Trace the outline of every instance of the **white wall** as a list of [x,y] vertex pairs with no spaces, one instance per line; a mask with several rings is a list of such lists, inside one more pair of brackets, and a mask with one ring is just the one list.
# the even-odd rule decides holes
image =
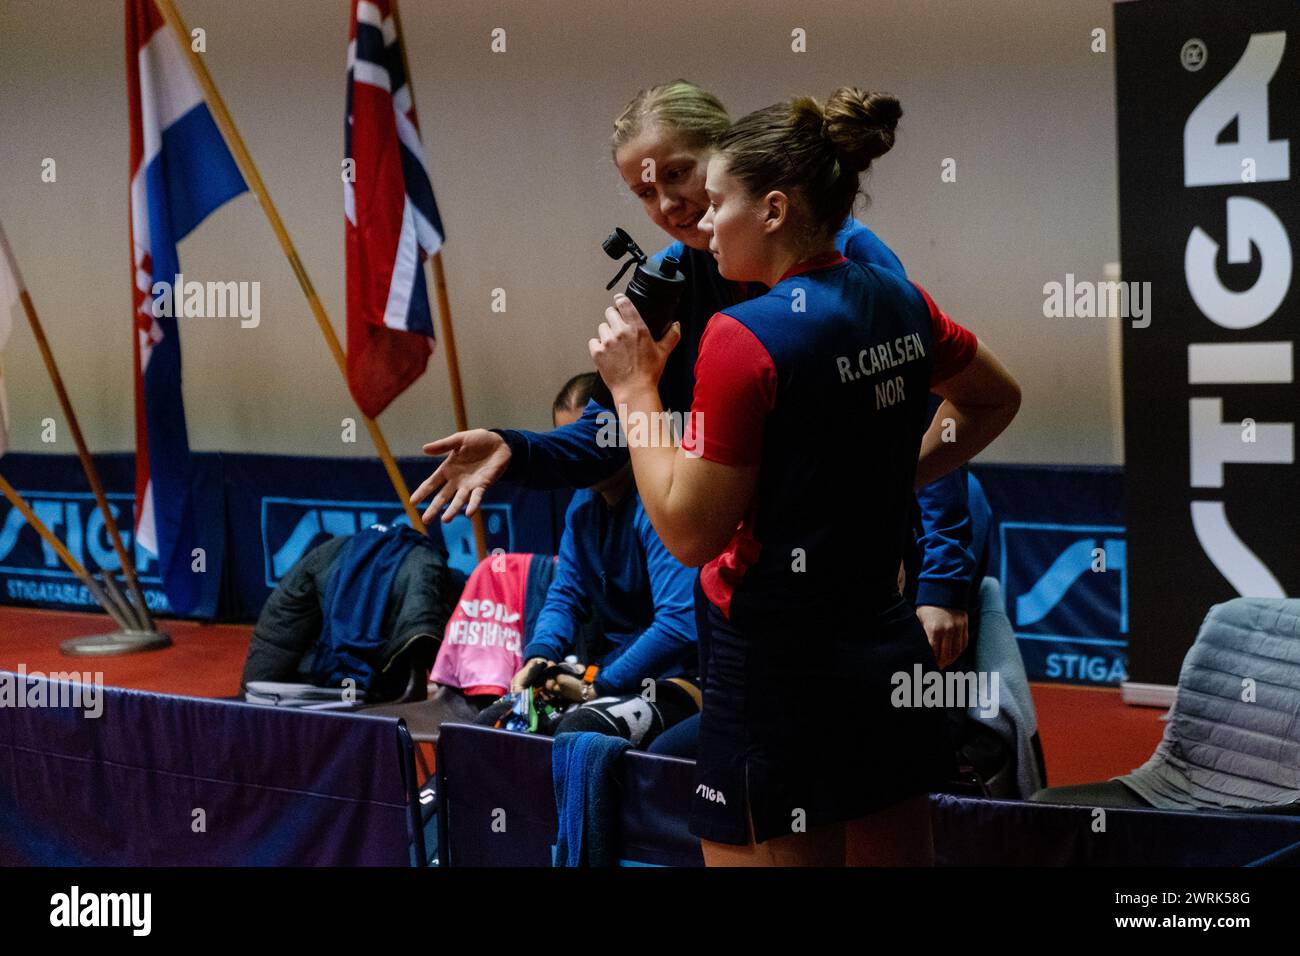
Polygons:
[[[473,424],[545,428],[552,394],[567,376],[589,367],[585,344],[608,299],[602,285],[613,274],[598,242],[619,223],[649,248],[663,244],[613,170],[606,143],[612,118],[636,89],[680,75],[713,88],[737,115],[796,92],[824,96],[841,83],[889,90],[906,110],[897,145],[871,176],[872,207],[863,216],[950,314],[979,333],[1022,381],[1026,402],[1016,423],[983,457],[1000,462],[1120,463],[1113,320],[1045,319],[1042,286],[1067,274],[1098,280],[1118,250],[1112,16],[1106,0],[664,0],[654,3],[589,0],[405,0],[403,14],[420,117],[448,237],[445,256],[469,413]],[[122,4],[116,0],[0,0],[0,210],[93,448],[125,451],[133,443],[127,186],[128,153]],[[341,183],[347,0],[177,0],[186,20],[207,30],[207,60],[341,336],[345,317]],[[181,248],[182,267],[193,278],[261,280],[262,323],[246,331],[234,319],[183,322],[186,410],[195,449],[334,455],[372,454],[363,430],[355,446],[341,443],[339,423],[354,407],[255,199],[245,195],[211,217]],[[40,442],[40,419],[61,416],[29,331],[20,321],[6,355],[17,450],[72,452],[65,428],[53,448]],[[441,350],[422,379],[380,419],[396,454],[418,454],[420,444],[454,428]],[[1094,27],[1107,29],[1109,53],[1089,51]],[[507,29],[507,53],[489,51],[493,27]],[[789,50],[794,27],[807,29],[808,53]],[[489,311],[494,287],[507,289],[507,313]],[[957,159],[957,183],[940,183],[940,163]],[[57,183],[40,181],[44,157],[57,159]]]

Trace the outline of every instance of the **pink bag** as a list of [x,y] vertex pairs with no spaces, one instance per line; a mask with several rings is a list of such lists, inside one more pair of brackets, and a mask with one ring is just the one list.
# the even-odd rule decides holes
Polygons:
[[522,666],[525,599],[532,554],[497,554],[484,559],[471,573],[457,606],[449,620],[430,678],[434,682],[463,689],[466,695],[505,695],[513,676]]

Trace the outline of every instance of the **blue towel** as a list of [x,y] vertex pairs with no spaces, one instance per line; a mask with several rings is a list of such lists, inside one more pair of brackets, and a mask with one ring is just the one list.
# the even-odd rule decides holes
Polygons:
[[554,738],[552,761],[557,814],[559,823],[553,863],[557,867],[605,867],[617,865],[618,821],[617,762],[622,753],[631,747],[630,742],[622,738],[592,732],[563,733]]
[[342,551],[328,581],[323,604],[323,626],[312,668],[313,680],[324,686],[339,687],[346,678],[354,679],[356,689],[363,693],[368,691],[384,640],[382,628],[393,580],[400,566],[414,547],[433,547],[430,539],[408,527],[375,525],[354,535]]

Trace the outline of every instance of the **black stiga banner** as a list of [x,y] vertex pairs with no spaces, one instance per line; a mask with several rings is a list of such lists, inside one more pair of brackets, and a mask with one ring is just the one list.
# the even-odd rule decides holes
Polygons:
[[1300,404],[1294,366],[1300,297],[1292,276],[1293,244],[1300,236],[1300,194],[1293,179],[1292,143],[1300,132],[1300,7],[1295,0],[1138,0],[1116,4],[1117,96],[1122,271],[1125,286],[1141,283],[1148,290],[1146,318],[1122,322],[1130,620],[1129,680],[1174,685],[1184,656],[1210,606],[1238,596],[1277,597],[1300,594],[1300,473],[1295,460],[1294,425]]

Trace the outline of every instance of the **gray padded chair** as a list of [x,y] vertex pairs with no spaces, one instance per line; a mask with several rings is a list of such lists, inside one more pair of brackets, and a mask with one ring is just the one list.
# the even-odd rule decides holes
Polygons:
[[974,666],[978,672],[998,675],[999,688],[997,713],[986,716],[976,706],[968,707],[967,717],[995,733],[1011,756],[996,772],[982,779],[985,796],[1004,798],[1026,798],[1045,785],[1045,772],[1041,748],[1038,741],[1036,715],[1026,671],[1012,624],[1006,613],[1000,585],[996,578],[986,576],[981,583],[977,612],[979,616]]
[[1139,768],[1110,782],[1044,790],[1034,795],[1034,801],[1092,806],[1144,806],[1170,810],[1229,810],[1300,813],[1300,599],[1238,598],[1212,607],[1184,661],[1179,678],[1175,702],[1167,718],[1163,738],[1151,758]]

